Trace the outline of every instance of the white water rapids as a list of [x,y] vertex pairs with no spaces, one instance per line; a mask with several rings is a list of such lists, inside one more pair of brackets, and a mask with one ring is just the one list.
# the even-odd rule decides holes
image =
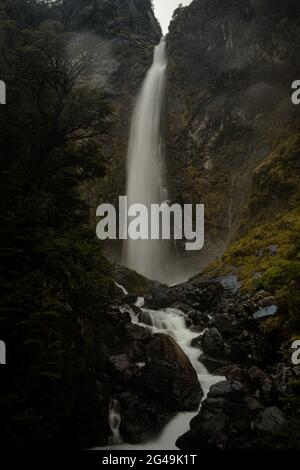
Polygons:
[[[170,335],[177,343],[185,353],[189,359],[198,376],[199,381],[204,393],[203,401],[206,397],[211,386],[226,379],[221,376],[214,376],[208,373],[207,369],[198,361],[201,351],[197,348],[191,347],[191,341],[195,338],[199,336],[199,332],[193,332],[187,327],[184,314],[179,310],[171,308],[157,311],[143,308],[143,298],[139,298],[136,304],[142,311],[142,316],[141,320],[131,309],[131,316],[132,322],[151,329],[152,333],[162,333]],[[193,412],[182,412],[177,414],[166,426],[162,432],[155,439],[139,445],[119,444],[119,434],[114,444],[106,449],[119,450],[178,450],[175,444],[176,440],[182,435],[189,430],[189,424],[191,420],[199,411]]]

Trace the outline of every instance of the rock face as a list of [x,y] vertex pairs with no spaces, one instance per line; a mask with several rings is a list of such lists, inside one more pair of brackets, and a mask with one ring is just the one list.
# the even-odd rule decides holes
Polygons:
[[[201,412],[190,422],[190,430],[178,439],[176,444],[181,450],[192,451],[230,449],[300,449],[299,428],[299,415],[298,400],[295,395],[299,383],[297,367],[290,367],[288,357],[284,358],[277,352],[285,348],[281,336],[264,333],[269,318],[263,318],[258,322],[252,318],[259,302],[269,298],[268,292],[261,292],[253,297],[242,295],[238,292],[225,291],[214,312],[210,312],[210,322],[204,334],[193,341],[193,346],[201,348],[204,352],[199,358],[210,371],[218,375],[224,375],[226,380],[218,383],[210,388],[207,399],[202,403]],[[214,325],[218,325],[224,336],[220,332]]]
[[[206,212],[206,248],[200,253],[200,262],[204,266],[217,255],[223,254],[230,241],[254,226],[272,221],[278,212],[277,200],[283,213],[287,213],[298,205],[293,198],[299,179],[295,172],[296,158],[293,150],[299,145],[299,110],[291,105],[291,84],[298,74],[300,3],[293,0],[228,1],[218,0],[195,0],[187,7],[178,9],[171,24],[168,37],[169,55],[169,131],[168,148],[169,168],[172,199],[179,202],[205,203]],[[281,248],[275,237],[266,238],[265,244],[257,247],[257,256],[276,258]],[[294,182],[287,192],[280,181],[289,180]],[[291,162],[291,168],[285,173],[287,160]],[[274,133],[278,143],[274,145]],[[280,151],[283,144],[285,151]]]

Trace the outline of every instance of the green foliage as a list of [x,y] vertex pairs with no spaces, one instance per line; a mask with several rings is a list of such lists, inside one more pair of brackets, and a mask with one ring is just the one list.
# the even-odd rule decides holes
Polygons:
[[[100,243],[89,229],[89,208],[81,195],[81,187],[88,181],[105,176],[101,138],[110,127],[110,108],[106,94],[99,88],[93,89],[87,79],[98,58],[94,39],[78,45],[76,32],[70,32],[61,20],[58,2],[16,2],[5,0],[1,6],[0,17],[2,48],[1,66],[7,76],[8,104],[1,115],[0,146],[1,154],[0,195],[0,331],[8,346],[9,376],[1,380],[0,398],[1,430],[0,443],[5,448],[31,449],[62,445],[61,435],[69,436],[68,445],[74,445],[79,433],[77,418],[85,405],[88,409],[86,415],[94,414],[97,407],[95,362],[95,343],[93,332],[114,293],[110,266],[103,256]],[[86,382],[91,384],[87,397],[88,405],[84,403]],[[77,43],[70,54],[70,45]]]

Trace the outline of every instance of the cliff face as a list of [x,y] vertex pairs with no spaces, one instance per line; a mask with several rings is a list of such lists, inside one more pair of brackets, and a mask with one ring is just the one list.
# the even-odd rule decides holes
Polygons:
[[141,86],[146,73],[152,62],[153,48],[159,41],[161,36],[161,28],[154,15],[151,0],[98,0],[97,7],[90,16],[95,32],[101,35],[108,42],[111,54],[109,67],[111,71],[106,85],[114,110],[111,129],[105,140],[106,177],[100,182],[95,182],[88,187],[92,212],[92,224],[95,225],[95,209],[102,202],[108,202],[117,204],[119,195],[125,194],[126,176],[126,161],[128,141],[132,111],[135,99]]
[[[170,181],[173,199],[184,202],[204,203],[206,207],[206,249],[197,260],[197,265],[203,267],[216,256],[221,255],[231,242],[255,227],[283,216],[299,206],[298,179],[299,172],[297,155],[299,116],[299,109],[291,104],[291,84],[300,74],[299,53],[300,42],[299,29],[299,5],[297,1],[244,0],[239,2],[216,0],[194,0],[189,7],[178,9],[175,13],[168,38],[169,50],[169,123],[168,154]],[[268,245],[273,244],[269,236]]]

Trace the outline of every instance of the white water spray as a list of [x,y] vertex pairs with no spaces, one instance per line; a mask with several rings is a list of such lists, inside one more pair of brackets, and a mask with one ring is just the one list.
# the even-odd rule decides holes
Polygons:
[[[133,113],[129,144],[127,166],[127,194],[129,207],[135,204],[142,204],[147,207],[150,215],[150,204],[159,204],[167,199],[167,192],[164,186],[164,177],[162,123],[163,107],[165,91],[167,63],[166,54],[166,44],[163,37],[160,44],[155,47],[153,63],[145,79]],[[124,242],[123,261],[126,266],[150,279],[166,282],[167,278],[166,270],[170,259],[168,253],[170,245],[169,241],[155,240],[128,240]]]
[[109,423],[112,434],[111,438],[110,439],[110,444],[113,445],[118,445],[122,443],[122,441],[119,430],[121,422],[121,420],[119,408],[119,403],[118,401],[114,399],[110,399],[109,408]]
[[[181,348],[187,356],[196,372],[204,394],[202,401],[206,399],[208,393],[211,386],[226,379],[222,376],[215,376],[209,373],[203,364],[198,360],[201,353],[199,349],[191,346],[192,340],[199,336],[199,332],[192,331],[187,327],[185,316],[183,312],[177,309],[171,308],[156,311],[151,309],[143,308],[143,299],[139,298],[136,304],[141,308],[141,313],[138,317],[132,308],[130,311],[132,322],[151,330],[153,334],[158,333],[166,334],[172,337]],[[121,444],[117,444],[112,447],[107,447],[107,449],[122,450],[178,450],[175,443],[178,438],[189,430],[190,422],[197,412],[183,412],[179,413],[169,422],[161,433],[157,437],[150,441],[139,445]],[[128,311],[128,305],[126,307],[126,311]],[[139,366],[143,367],[144,363]]]

